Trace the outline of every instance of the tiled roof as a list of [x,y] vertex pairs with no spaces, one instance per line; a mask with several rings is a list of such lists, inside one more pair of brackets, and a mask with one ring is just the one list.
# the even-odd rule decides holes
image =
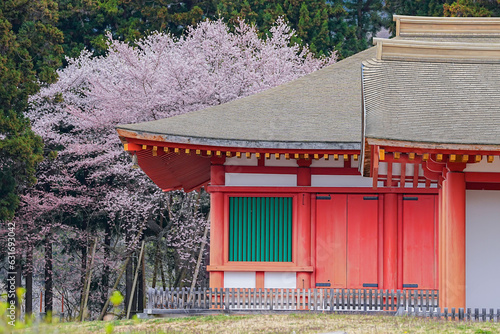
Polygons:
[[182,115],[155,121],[136,124],[120,125],[116,128],[134,132],[140,137],[141,133],[155,135],[165,141],[220,146],[268,148],[315,149],[360,149],[361,132],[361,61],[375,57],[375,48],[371,48],[325,68],[288,83],[245,98],[238,99],[231,102]]
[[401,141],[459,144],[500,144],[500,63],[475,63],[378,60],[375,59],[363,62],[363,89],[366,121],[365,137]]

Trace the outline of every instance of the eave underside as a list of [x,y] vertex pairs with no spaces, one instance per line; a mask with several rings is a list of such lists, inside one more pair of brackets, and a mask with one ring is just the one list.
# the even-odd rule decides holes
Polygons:
[[344,145],[330,145],[328,149],[319,149],[314,145],[303,145],[299,148],[281,147],[277,145],[273,148],[224,146],[204,145],[182,142],[167,142],[163,140],[157,141],[158,137],[146,136],[140,138],[136,136],[123,136],[128,134],[119,129],[120,137],[126,150],[132,155],[136,154],[139,166],[160,188],[166,191],[182,189],[189,191],[197,189],[206,185],[210,182],[210,167],[213,162],[223,163],[224,159],[231,157],[246,159],[253,157],[260,159],[268,159],[272,156],[276,159],[316,160],[323,159],[338,159],[342,154],[346,160],[352,155],[356,161],[359,155],[359,144],[351,143]]

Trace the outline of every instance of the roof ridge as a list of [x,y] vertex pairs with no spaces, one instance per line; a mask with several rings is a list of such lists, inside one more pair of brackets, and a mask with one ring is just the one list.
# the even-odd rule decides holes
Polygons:
[[448,62],[471,63],[500,63],[500,43],[482,43],[460,42],[442,42],[398,39],[386,39],[374,38],[377,48],[377,54],[376,58],[380,60],[396,60],[409,61],[432,62]]
[[484,17],[475,17],[471,18],[457,17],[429,17],[413,16],[393,15],[393,19],[396,23],[396,36],[444,36],[448,37],[452,36],[473,37],[500,37],[500,18]]

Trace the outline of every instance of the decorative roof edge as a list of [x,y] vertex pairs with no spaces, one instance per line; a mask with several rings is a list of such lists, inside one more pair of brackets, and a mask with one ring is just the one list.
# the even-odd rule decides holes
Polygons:
[[377,47],[377,60],[384,60],[414,61],[433,62],[450,62],[473,63],[500,63],[500,43],[493,43],[489,44],[481,43],[439,42],[414,40],[388,39],[374,38],[374,43]]
[[120,137],[163,142],[198,145],[222,147],[268,149],[303,150],[360,150],[360,142],[339,142],[335,143],[331,142],[291,142],[267,141],[240,140],[234,139],[207,138],[153,133],[142,131],[135,131],[125,128],[125,125],[119,125],[115,127]]
[[377,146],[384,146],[397,147],[408,150],[419,150],[424,149],[444,152],[451,151],[460,151],[483,152],[483,154],[496,153],[500,152],[500,145],[490,144],[468,144],[446,143],[424,142],[419,142],[399,140],[376,138],[366,137],[366,141],[368,145]]
[[396,36],[431,36],[435,37],[439,36],[446,37],[456,36],[467,37],[500,37],[500,18],[482,17],[467,18],[459,17],[421,17],[415,16],[393,15],[393,19],[396,23]]

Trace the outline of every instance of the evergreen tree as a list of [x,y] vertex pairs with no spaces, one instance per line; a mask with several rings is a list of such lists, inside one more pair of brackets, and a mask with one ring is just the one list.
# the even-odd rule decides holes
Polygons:
[[77,57],[83,48],[91,50],[96,54],[104,54],[107,48],[106,41],[106,31],[110,31],[114,37],[130,42],[142,37],[149,32],[156,31],[167,31],[179,36],[184,30],[184,26],[195,25],[206,17],[212,17],[215,13],[215,6],[212,1],[188,1],[182,2],[171,0],[56,0],[59,5],[61,18],[58,26],[64,33],[64,46],[65,54],[71,57]]
[[443,16],[443,5],[450,1],[446,0],[425,0],[421,1],[409,0],[386,0],[386,9],[388,13],[392,16],[392,14],[404,15],[421,16]]
[[[385,11],[391,16],[394,14],[418,16],[429,16],[474,17],[479,17],[500,16],[500,6],[497,1],[485,0],[457,0],[453,2],[450,0],[426,0],[422,1],[408,0],[386,0]],[[394,31],[395,23],[391,22],[389,25],[391,30]]]
[[57,20],[57,5],[52,0],[39,0],[37,1],[6,1],[0,2],[0,221],[11,218],[18,204],[18,195],[24,186],[35,183],[34,175],[36,164],[42,159],[42,140],[31,131],[29,122],[23,115],[26,110],[29,95],[36,93],[38,89],[38,81],[52,83],[57,79],[54,69],[60,66],[60,61],[62,34],[53,26]]
[[335,0],[334,2],[330,2],[332,13],[331,19],[329,21],[328,25],[331,38],[336,50],[339,52],[339,59],[348,57],[362,50],[361,46],[355,35],[356,31],[356,27],[348,24],[347,20],[347,11],[343,0]]
[[353,46],[356,52],[362,51],[370,46],[372,38],[378,33],[383,26],[387,25],[387,21],[383,15],[383,4],[381,0],[346,0],[345,5],[347,9],[347,24],[355,28],[355,33],[356,45]]
[[304,1],[294,0],[276,0],[266,1],[262,0],[244,1],[220,0],[217,6],[218,15],[226,20],[229,24],[233,24],[239,19],[243,19],[247,22],[256,25],[261,35],[268,34],[270,28],[276,21],[279,17],[283,17],[296,32],[297,36],[291,41],[300,45],[308,45],[311,51],[318,55],[329,54],[337,44],[331,33],[333,20],[345,14],[343,11],[336,11],[332,4],[328,3],[324,0],[308,0]]
[[500,5],[497,1],[481,0],[478,1],[474,0],[458,0],[450,4],[445,3],[443,7],[444,13],[445,16],[462,17],[481,17],[500,16]]

